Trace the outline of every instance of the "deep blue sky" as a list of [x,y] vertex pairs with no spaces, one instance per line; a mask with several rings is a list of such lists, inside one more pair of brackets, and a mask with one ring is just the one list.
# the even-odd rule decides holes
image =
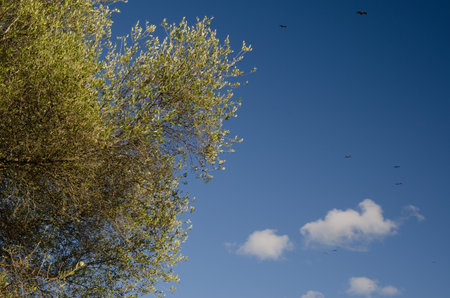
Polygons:
[[[185,189],[197,198],[192,219],[194,227],[183,250],[190,260],[175,268],[181,279],[177,292],[169,297],[203,298],[254,297],[266,298],[287,297],[334,297],[380,297],[391,294],[395,297],[422,298],[426,297],[443,298],[450,296],[450,232],[450,116],[450,0],[389,0],[223,1],[191,0],[162,1],[130,0],[128,4],[120,4],[121,13],[114,17],[114,34],[124,34],[139,20],[159,25],[164,17],[170,22],[179,22],[184,15],[192,24],[196,17],[214,16],[213,26],[223,39],[228,33],[236,51],[244,40],[254,48],[240,67],[246,71],[256,66],[259,70],[246,78],[250,84],[236,91],[243,104],[237,119],[230,120],[227,126],[245,141],[236,147],[236,153],[225,155],[227,171],[216,174],[210,183],[193,182]],[[342,216],[339,221],[320,228],[329,238],[310,238],[299,229],[324,218],[333,209]],[[357,217],[362,213],[358,206],[366,197],[383,210],[382,218],[374,221]],[[355,244],[331,228],[347,225],[360,242]],[[281,253],[264,258],[267,247],[287,237]],[[250,247],[250,235],[258,237],[263,233],[269,237]],[[390,221],[395,225],[386,231],[373,230]],[[355,14],[360,9],[367,10],[367,15]],[[308,291],[317,291],[316,295],[305,296]],[[420,221],[418,208],[425,219]]]

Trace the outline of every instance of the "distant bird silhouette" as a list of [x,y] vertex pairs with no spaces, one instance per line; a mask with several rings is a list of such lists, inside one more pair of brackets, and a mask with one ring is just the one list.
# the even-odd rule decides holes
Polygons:
[[402,185],[404,183],[400,182],[396,182],[395,185]]
[[284,25],[283,24],[279,25],[281,28],[287,28],[287,25]]
[[362,15],[367,15],[367,12],[363,10],[359,10],[358,9],[357,14]]
[[344,159],[345,158],[347,159],[351,158],[351,155],[345,155]]
[[395,168],[399,168],[401,166],[397,165],[392,166]]
[[[332,252],[337,252],[337,249],[331,249],[333,250],[329,250]],[[328,251],[324,251],[323,253],[327,255],[329,254]]]

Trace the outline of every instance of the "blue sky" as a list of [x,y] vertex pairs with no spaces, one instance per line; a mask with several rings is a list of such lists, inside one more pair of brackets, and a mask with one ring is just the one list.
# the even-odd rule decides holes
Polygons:
[[[164,17],[170,22],[179,22],[184,15],[192,23],[196,17],[215,17],[212,25],[223,39],[228,33],[236,51],[244,40],[254,48],[241,65],[245,71],[257,66],[258,71],[247,77],[249,85],[235,91],[243,99],[238,118],[226,122],[232,132],[244,138],[244,142],[236,146],[236,153],[225,155],[227,171],[215,173],[215,177],[208,185],[194,180],[185,189],[197,198],[192,218],[193,228],[183,249],[189,260],[175,268],[181,279],[177,292],[167,297],[207,298],[212,297],[310,298],[329,297],[450,297],[450,259],[448,249],[450,245],[450,116],[450,1],[372,0],[229,1],[183,0],[163,1],[130,0],[128,4],[120,4],[121,14],[114,16],[115,34],[124,34],[137,20],[160,24]],[[359,9],[367,10],[367,15],[357,15]]]

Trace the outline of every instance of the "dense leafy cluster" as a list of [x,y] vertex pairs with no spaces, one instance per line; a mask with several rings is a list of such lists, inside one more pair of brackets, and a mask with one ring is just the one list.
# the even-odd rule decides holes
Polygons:
[[179,191],[179,183],[189,167],[194,167],[205,180],[210,179],[209,169],[222,167],[221,153],[235,141],[222,126],[222,121],[234,116],[239,103],[232,100],[232,89],[238,85],[233,78],[242,74],[236,65],[250,48],[243,44],[242,51],[233,55],[227,39],[221,44],[209,26],[210,19],[199,20],[195,26],[189,26],[184,19],[178,25],[161,24],[166,36],[161,41],[155,34],[156,27],[151,25],[137,26],[117,43],[110,41],[111,14],[115,11],[108,6],[114,1],[92,0],[0,0],[0,296],[40,295],[61,296],[121,296],[160,292],[156,285],[161,281],[178,281],[172,267],[184,258],[178,252],[189,227],[180,220],[180,215],[189,210],[190,199]]

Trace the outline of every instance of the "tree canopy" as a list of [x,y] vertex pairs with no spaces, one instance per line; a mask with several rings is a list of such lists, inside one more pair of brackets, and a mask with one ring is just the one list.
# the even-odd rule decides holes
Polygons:
[[96,0],[0,0],[0,296],[40,295],[61,296],[123,296],[147,293],[161,294],[159,283],[178,281],[172,267],[184,258],[179,251],[190,227],[179,217],[190,209],[190,198],[180,190],[180,184],[191,167],[205,180],[211,179],[210,170],[222,168],[221,152],[234,150],[230,147],[236,141],[222,125],[224,120],[234,116],[240,102],[233,99],[233,91],[242,73],[236,65],[251,48],[243,43],[240,53],[233,53],[228,38],[220,42],[210,25],[211,19],[204,18],[191,27],[184,18],[179,24],[162,23],[163,37],[158,36],[156,26],[146,24],[132,28],[131,33],[113,42],[110,36],[114,1]]

